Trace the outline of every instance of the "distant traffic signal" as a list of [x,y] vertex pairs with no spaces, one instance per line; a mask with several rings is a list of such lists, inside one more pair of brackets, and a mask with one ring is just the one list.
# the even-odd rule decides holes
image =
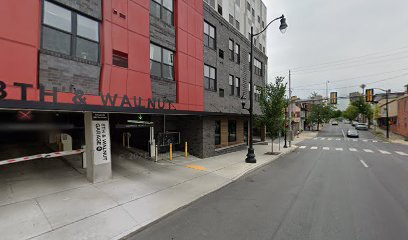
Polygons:
[[337,104],[337,92],[331,92],[330,95],[330,104]]
[[374,89],[366,89],[365,98],[366,98],[366,102],[374,102]]

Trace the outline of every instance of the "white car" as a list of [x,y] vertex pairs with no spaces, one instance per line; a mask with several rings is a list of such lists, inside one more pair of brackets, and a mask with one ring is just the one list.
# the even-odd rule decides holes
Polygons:
[[358,131],[354,129],[349,129],[347,132],[347,137],[353,138],[352,137],[358,138],[359,136]]
[[358,123],[357,125],[356,123],[355,129],[358,130],[368,130],[368,126],[366,124],[362,123]]

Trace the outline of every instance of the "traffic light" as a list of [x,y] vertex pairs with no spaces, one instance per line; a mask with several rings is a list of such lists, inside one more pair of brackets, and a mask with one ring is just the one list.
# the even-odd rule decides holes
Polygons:
[[366,102],[373,102],[374,100],[374,89],[366,89],[365,98],[366,98]]
[[337,92],[331,92],[330,95],[330,104],[337,104]]

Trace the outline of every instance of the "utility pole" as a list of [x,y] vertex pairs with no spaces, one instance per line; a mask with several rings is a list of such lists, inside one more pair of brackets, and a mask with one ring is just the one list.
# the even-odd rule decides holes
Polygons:
[[329,101],[328,98],[329,100],[328,86],[329,81],[326,81],[326,97],[327,101]]
[[291,147],[291,142],[293,134],[292,131],[292,101],[291,96],[292,98],[291,81],[291,72],[289,69],[289,112],[288,110],[289,114],[289,131],[291,135],[290,134],[289,143],[289,147]]

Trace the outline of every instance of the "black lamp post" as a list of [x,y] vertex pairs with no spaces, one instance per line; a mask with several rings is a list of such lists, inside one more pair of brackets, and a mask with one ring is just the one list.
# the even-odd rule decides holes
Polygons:
[[391,93],[391,90],[389,89],[387,90],[379,88],[372,88],[375,89],[380,90],[385,92],[386,102],[385,106],[386,108],[386,138],[389,139],[389,132],[390,128],[389,123],[389,93]]
[[[288,26],[286,23],[286,19],[283,15],[279,17],[274,19],[268,23],[266,27],[261,31],[255,34],[253,32],[253,27],[251,27],[251,36],[250,34],[251,40],[250,38],[251,42],[250,65],[250,94],[249,98],[250,102],[250,106],[248,110],[250,115],[249,124],[249,132],[250,130],[249,139],[249,145],[248,149],[247,158],[244,160],[248,163],[256,163],[255,152],[254,154],[253,143],[253,91],[253,57],[254,59],[253,52],[253,42],[254,38],[262,33],[268,28],[271,23],[279,19],[281,23],[279,28],[282,33],[285,33]],[[242,105],[244,110],[245,108],[246,110],[244,102]]]

